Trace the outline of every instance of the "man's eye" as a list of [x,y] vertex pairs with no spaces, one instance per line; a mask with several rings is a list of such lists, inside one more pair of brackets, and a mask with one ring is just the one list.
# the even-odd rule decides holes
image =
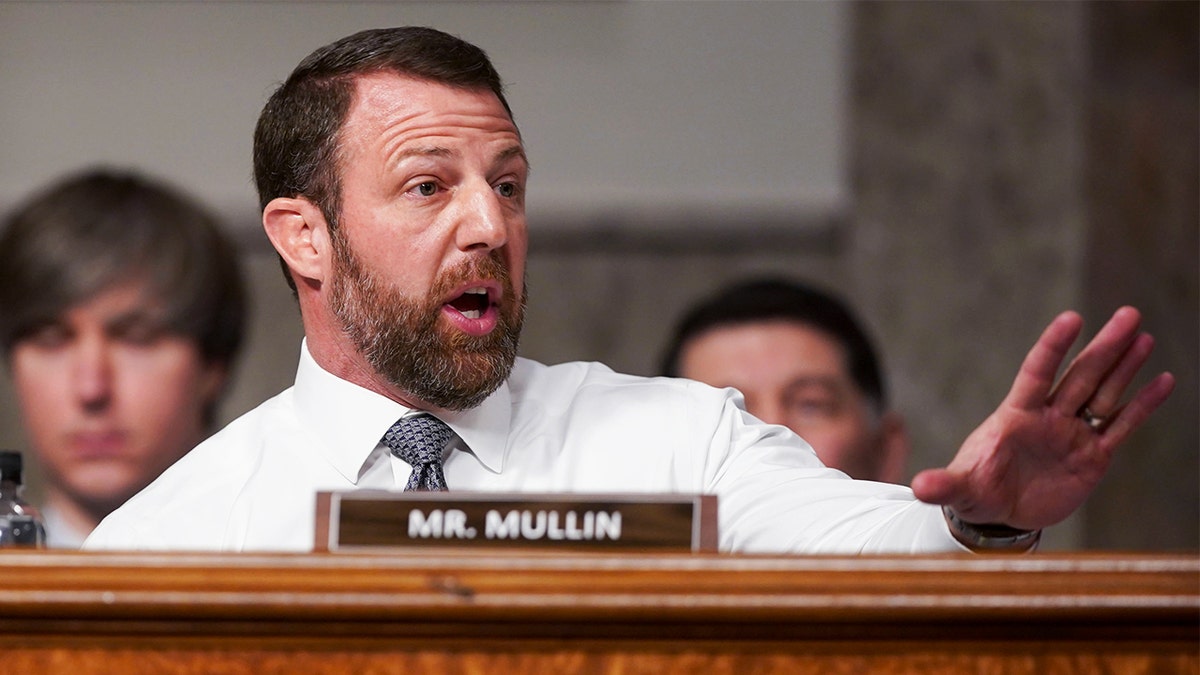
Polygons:
[[164,337],[167,331],[166,326],[159,321],[146,318],[130,318],[111,325],[108,330],[109,336],[113,339],[129,345],[142,346],[150,345]]
[[54,348],[66,344],[71,338],[71,331],[64,326],[56,324],[46,324],[38,327],[25,334],[21,339],[44,349]]
[[497,184],[496,190],[499,195],[506,198],[511,198],[517,194],[517,187],[515,183],[508,182],[504,183]]
[[831,417],[836,413],[837,407],[836,403],[832,400],[821,398],[800,398],[789,401],[789,408],[796,414],[807,417]]
[[431,181],[427,181],[420,184],[415,188],[418,194],[427,197],[432,196],[437,193],[438,187],[436,183]]
[[163,331],[159,328],[147,325],[134,325],[121,330],[115,337],[128,344],[143,346],[151,344],[158,340],[163,335]]

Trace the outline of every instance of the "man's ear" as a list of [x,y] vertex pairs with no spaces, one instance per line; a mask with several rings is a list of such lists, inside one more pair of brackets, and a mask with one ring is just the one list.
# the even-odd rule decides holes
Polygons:
[[225,392],[225,388],[229,383],[229,369],[227,364],[223,362],[206,362],[203,367],[198,385],[202,400],[208,405],[217,405]]
[[276,250],[294,274],[322,283],[327,276],[330,263],[330,249],[327,223],[320,209],[307,199],[299,198],[275,198],[265,206],[262,217],[265,233]]
[[886,482],[898,484],[903,484],[906,476],[906,466],[911,450],[911,445],[905,421],[901,415],[895,411],[886,411],[880,422],[880,445],[879,480]]

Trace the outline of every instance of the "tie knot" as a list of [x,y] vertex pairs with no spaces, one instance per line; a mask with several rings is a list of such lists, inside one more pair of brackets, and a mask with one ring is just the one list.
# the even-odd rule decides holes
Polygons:
[[442,460],[442,451],[454,432],[438,418],[423,414],[403,417],[388,429],[382,440],[398,458],[415,467]]
[[454,432],[438,418],[425,414],[402,417],[387,431],[382,439],[394,455],[410,465],[413,470],[404,491],[424,490],[444,492],[447,488],[442,461],[442,451]]

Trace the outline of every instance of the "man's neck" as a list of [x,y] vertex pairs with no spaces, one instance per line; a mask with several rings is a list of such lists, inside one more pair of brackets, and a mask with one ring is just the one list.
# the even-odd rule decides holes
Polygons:
[[383,396],[411,409],[437,413],[442,410],[422,401],[395,387],[372,368],[359,353],[342,342],[324,343],[306,335],[306,344],[309,352],[315,362],[324,370],[340,378]]
[[46,491],[46,497],[41,510],[53,513],[56,526],[60,529],[65,528],[69,532],[48,532],[49,537],[60,541],[86,537],[99,523],[108,512],[100,513],[76,502],[68,497],[60,491],[48,487]]

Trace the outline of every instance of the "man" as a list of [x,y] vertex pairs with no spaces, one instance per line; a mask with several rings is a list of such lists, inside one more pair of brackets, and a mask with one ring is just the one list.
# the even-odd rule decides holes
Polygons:
[[720,387],[733,387],[743,393],[747,410],[761,420],[789,427],[812,446],[823,463],[855,478],[896,483],[903,481],[909,444],[902,417],[887,407],[882,371],[870,339],[849,308],[833,295],[808,285],[776,279],[744,281],[720,290],[685,313],[669,342],[661,370],[665,375],[686,377]]
[[[204,442],[103,522],[86,544],[90,548],[308,551],[313,545],[315,491],[370,488],[548,492],[696,492],[718,494],[721,550],[830,552],[961,550],[962,544],[1029,548],[1042,528],[1075,510],[1105,471],[1110,453],[1170,393],[1172,378],[1164,373],[1122,407],[1119,398],[1149,353],[1151,339],[1138,333],[1136,310],[1122,309],[1081,354],[1056,388],[1053,373],[1082,326],[1079,316],[1066,313],[1051,324],[1027,360],[1008,399],[964,445],[948,469],[919,474],[912,489],[879,483],[855,481],[823,467],[801,439],[782,427],[762,424],[742,411],[731,393],[694,382],[624,376],[594,364],[543,365],[515,357],[525,298],[525,195],[529,163],[495,70],[479,48],[430,28],[364,30],[307,56],[268,100],[255,131],[255,170],[265,229],[296,292],[305,331],[295,384]],[[1014,528],[1000,537],[971,523],[1000,524]]]
[[241,340],[243,328],[243,290],[234,248],[224,239],[214,219],[199,206],[168,187],[132,174],[95,170],[71,176],[30,199],[13,213],[0,236],[0,341],[11,374],[33,463],[41,468],[48,546],[77,548],[100,520],[147,484],[208,435],[215,421],[216,407]]

